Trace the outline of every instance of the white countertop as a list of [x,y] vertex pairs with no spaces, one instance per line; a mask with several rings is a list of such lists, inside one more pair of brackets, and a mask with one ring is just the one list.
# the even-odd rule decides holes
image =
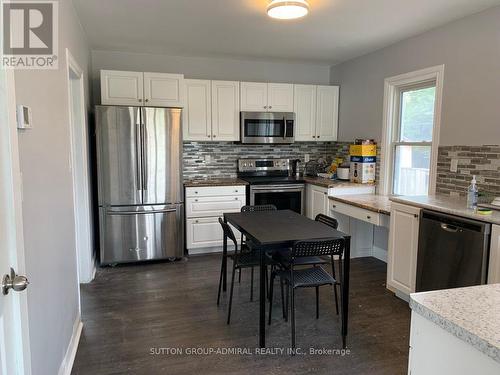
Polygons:
[[466,199],[464,198],[457,198],[444,195],[433,195],[429,196],[393,196],[389,199],[394,202],[433,210],[486,222],[500,225],[500,211],[494,209],[492,215],[484,215],[478,214],[473,210],[467,208]]
[[492,284],[477,286],[410,294],[410,306],[412,310],[426,318],[500,363],[500,284]]

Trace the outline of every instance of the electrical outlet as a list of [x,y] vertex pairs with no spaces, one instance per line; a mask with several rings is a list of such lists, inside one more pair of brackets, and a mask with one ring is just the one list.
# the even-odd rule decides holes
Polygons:
[[458,172],[458,159],[452,159],[451,162],[450,171],[453,172]]
[[304,156],[304,160],[306,163],[310,161],[310,156],[309,154],[305,154]]
[[208,154],[204,156],[205,163],[206,162],[211,162],[211,155]]

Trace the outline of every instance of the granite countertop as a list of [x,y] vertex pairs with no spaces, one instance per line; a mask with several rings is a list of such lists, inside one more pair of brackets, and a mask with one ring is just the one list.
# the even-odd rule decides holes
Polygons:
[[500,211],[494,209],[492,215],[482,215],[478,214],[473,210],[467,208],[466,202],[466,198],[457,198],[444,195],[433,195],[429,196],[393,196],[389,199],[394,202],[439,211],[445,213],[469,218],[489,223],[500,224]]
[[184,187],[198,187],[221,186],[229,186],[248,185],[248,182],[237,178],[210,178],[206,179],[202,179],[190,180],[184,181]]
[[317,177],[305,176],[304,175],[303,180],[307,183],[327,188],[344,187],[358,187],[367,185],[369,184],[364,184],[354,183],[349,181],[339,180],[334,180],[325,178]]
[[464,341],[500,363],[500,284],[485,285],[411,294],[410,299],[410,306],[412,310]]
[[389,196],[373,194],[361,194],[357,195],[349,195],[333,196],[329,196],[329,199],[354,206],[369,210],[375,212],[390,215],[390,203]]

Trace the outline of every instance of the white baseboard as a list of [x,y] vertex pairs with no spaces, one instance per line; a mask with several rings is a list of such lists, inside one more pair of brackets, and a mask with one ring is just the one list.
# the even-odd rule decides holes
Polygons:
[[387,263],[387,250],[380,248],[376,246],[373,246],[373,257],[374,257],[386,263]]
[[62,362],[59,370],[57,375],[71,375],[72,370],[78,347],[83,326],[83,324],[79,315],[74,324],[72,336],[65,355]]

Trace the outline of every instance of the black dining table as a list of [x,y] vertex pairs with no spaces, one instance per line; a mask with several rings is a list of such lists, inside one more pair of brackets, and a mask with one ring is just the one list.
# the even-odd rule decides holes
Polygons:
[[[266,291],[266,254],[282,248],[292,247],[295,241],[334,238],[345,238],[345,246],[342,266],[341,291],[341,331],[343,348],[346,349],[346,343],[348,327],[349,278],[350,264],[350,236],[321,223],[310,219],[291,210],[280,210],[276,211],[224,213],[224,221],[239,230],[252,244],[252,248],[260,253],[260,257],[259,335],[259,346],[263,349],[266,345],[265,335]],[[223,238],[223,290],[226,291],[227,269],[227,236]]]

